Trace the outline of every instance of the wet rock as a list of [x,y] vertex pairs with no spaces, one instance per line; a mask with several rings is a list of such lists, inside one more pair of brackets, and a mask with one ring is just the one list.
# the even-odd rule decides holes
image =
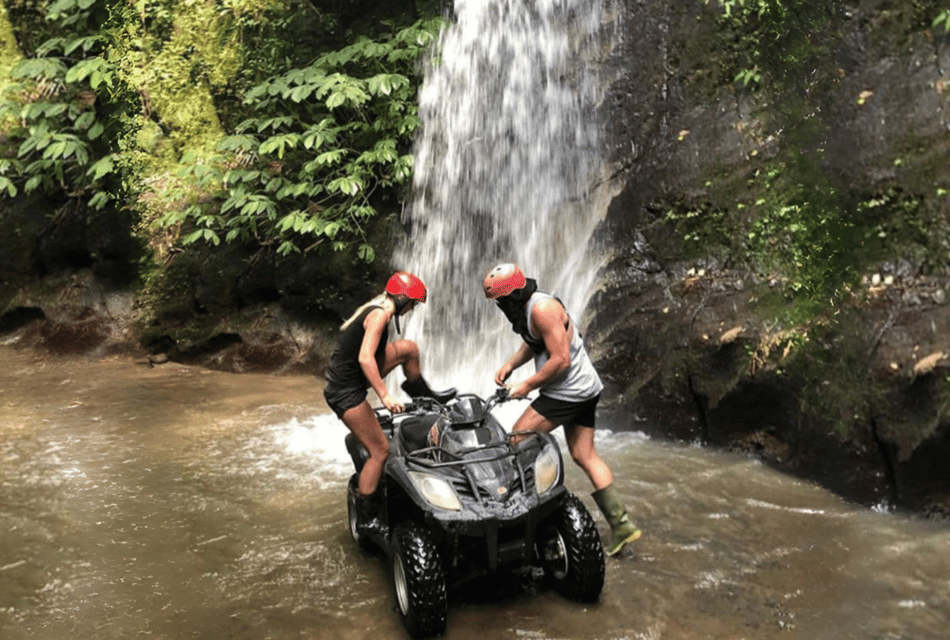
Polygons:
[[[703,217],[752,201],[747,189],[766,162],[787,147],[789,129],[779,130],[767,87],[754,91],[712,80],[709,58],[716,38],[711,6],[673,9],[668,3],[626,3],[630,19],[617,57],[617,98],[603,102],[620,189],[606,216],[601,237],[615,257],[602,272],[604,285],[591,302],[587,343],[606,382],[602,411],[617,425],[629,424],[654,435],[749,452],[787,471],[816,480],[861,504],[889,504],[919,510],[948,477],[936,460],[948,448],[950,319],[946,293],[950,284],[939,258],[915,258],[907,251],[868,266],[859,290],[827,320],[802,330],[776,322],[759,301],[779,294],[788,284],[787,273],[756,271],[726,259],[715,240],[689,241],[667,215],[678,208]],[[931,202],[935,185],[950,181],[945,155],[950,108],[943,78],[950,49],[945,38],[896,20],[874,20],[876,8],[836,2],[830,10],[842,10],[832,76],[837,78],[810,117],[821,125],[821,172],[838,188],[866,198],[869,194],[906,194],[909,202],[929,212],[945,205]],[[709,228],[728,247],[730,229]]]
[[90,269],[70,274],[54,276],[21,288],[0,316],[0,335],[8,334],[7,341],[57,354],[108,353],[124,352],[140,353],[141,349],[131,330],[130,318],[133,296],[130,291],[107,289]]

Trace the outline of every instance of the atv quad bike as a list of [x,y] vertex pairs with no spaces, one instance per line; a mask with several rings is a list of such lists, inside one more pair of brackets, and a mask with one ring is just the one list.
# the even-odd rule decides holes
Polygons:
[[471,578],[518,566],[540,566],[557,591],[573,601],[596,602],[603,588],[605,572],[603,548],[594,521],[582,502],[563,486],[563,462],[557,442],[548,433],[509,435],[490,412],[497,403],[508,400],[507,389],[502,388],[487,401],[474,394],[461,395],[443,405],[431,399],[415,398],[400,415],[377,408],[377,418],[390,440],[390,453],[378,491],[382,491],[379,519],[381,526],[364,535],[357,519],[357,475],[369,455],[350,433],[345,441],[356,468],[348,487],[348,513],[350,532],[358,544],[379,546],[390,560],[398,605],[404,623],[412,638],[440,636],[446,628],[448,590]]

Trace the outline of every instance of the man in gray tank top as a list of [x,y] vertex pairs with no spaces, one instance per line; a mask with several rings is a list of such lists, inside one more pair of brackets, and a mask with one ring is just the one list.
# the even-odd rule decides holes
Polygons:
[[539,395],[516,422],[511,431],[551,431],[560,425],[564,426],[566,438],[572,457],[588,476],[595,490],[592,496],[611,527],[611,538],[605,549],[608,556],[616,555],[625,545],[638,539],[642,533],[632,522],[613,484],[613,473],[596,452],[594,444],[595,414],[603,385],[589,358],[580,335],[562,303],[551,295],[537,290],[536,282],[526,277],[515,264],[501,264],[490,270],[482,282],[485,298],[494,299],[524,342],[495,374],[495,384],[504,385],[512,372],[533,359],[536,372],[524,381],[508,386],[512,397],[526,397],[531,391],[538,390]]

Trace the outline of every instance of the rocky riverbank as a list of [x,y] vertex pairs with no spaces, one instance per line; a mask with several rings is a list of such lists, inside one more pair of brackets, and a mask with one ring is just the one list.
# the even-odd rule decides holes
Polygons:
[[746,452],[788,472],[812,479],[861,504],[901,508],[950,522],[950,470],[943,462],[950,453],[947,382],[950,335],[950,308],[942,301],[950,283],[930,278],[872,277],[852,306],[802,332],[772,326],[755,303],[771,286],[748,275],[713,269],[664,272],[654,265],[626,262],[627,277],[607,284],[591,305],[599,310],[589,329],[592,350],[608,387],[603,404],[615,429],[628,425],[657,437],[671,438]]
[[[835,1],[822,6],[784,2],[788,15],[744,14],[745,20],[724,21],[716,4],[652,2],[626,2],[623,45],[612,56],[617,79],[604,107],[621,187],[599,237],[614,256],[589,307],[589,337],[609,387],[606,401],[620,424],[632,423],[653,434],[750,452],[786,470],[817,480],[861,504],[895,506],[945,519],[950,513],[950,430],[948,364],[950,344],[946,242],[950,110],[945,77],[950,65],[950,36],[932,24],[936,9]],[[776,40],[755,39],[757,30],[773,27]]]

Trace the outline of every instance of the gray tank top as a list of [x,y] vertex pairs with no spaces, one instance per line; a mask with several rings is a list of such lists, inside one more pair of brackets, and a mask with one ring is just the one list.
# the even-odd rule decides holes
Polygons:
[[[592,398],[603,391],[603,385],[587,353],[578,330],[571,320],[570,365],[567,370],[540,389],[540,394],[554,399],[572,402],[581,402]],[[538,339],[531,331],[531,319],[534,306],[543,299],[553,299],[553,296],[543,292],[536,292],[530,297],[527,307],[528,329],[532,336]],[[549,359],[549,353],[545,350],[534,357],[536,370],[540,370]]]

